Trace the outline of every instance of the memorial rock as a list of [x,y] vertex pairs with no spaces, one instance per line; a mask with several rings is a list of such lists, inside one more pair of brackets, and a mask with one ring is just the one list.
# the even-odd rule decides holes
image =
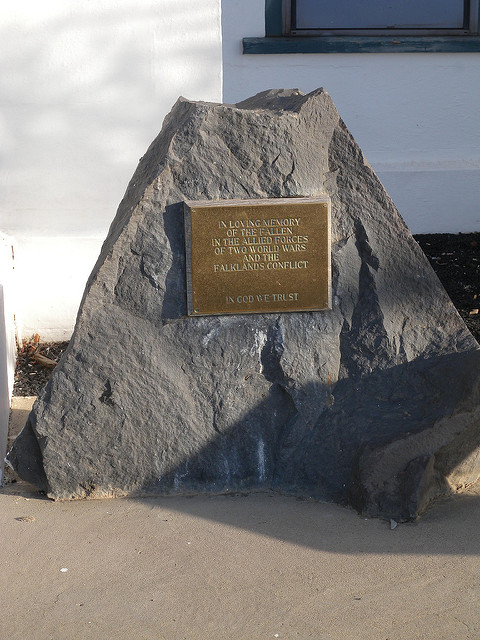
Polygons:
[[[25,427],[7,457],[19,474],[57,500],[125,495],[215,493],[269,489],[351,505],[363,513],[403,520],[417,517],[435,494],[458,489],[478,479],[480,471],[479,349],[386,192],[344,124],[327,92],[321,89],[305,95],[296,90],[269,90],[235,105],[210,104],[179,99],[165,120],[162,131],[141,159],[112,224],[85,291],[70,346],[36,402]],[[326,196],[331,201],[331,308],[315,311],[267,312],[188,316],[183,202]]]

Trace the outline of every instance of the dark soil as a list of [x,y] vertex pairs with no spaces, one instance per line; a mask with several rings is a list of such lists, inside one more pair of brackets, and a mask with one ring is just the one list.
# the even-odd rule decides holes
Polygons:
[[424,234],[414,236],[427,257],[437,275],[469,329],[480,344],[480,233],[468,233],[466,234]]
[[[476,339],[480,344],[480,233],[471,233],[467,234],[427,234],[414,236],[427,257],[460,314]],[[46,367],[35,360],[35,354],[39,354],[57,362],[68,345],[68,342],[38,344],[39,337],[35,336],[32,340],[23,344],[18,354],[14,387],[14,396],[35,396],[49,378],[53,368]]]

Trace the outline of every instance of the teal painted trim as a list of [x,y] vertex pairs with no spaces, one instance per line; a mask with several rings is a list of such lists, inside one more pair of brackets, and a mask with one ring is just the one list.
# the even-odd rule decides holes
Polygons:
[[304,53],[401,53],[432,52],[480,52],[480,36],[447,36],[439,37],[427,36],[423,37],[411,36],[405,37],[365,36],[352,37],[344,36],[322,37],[280,37],[258,38],[243,38],[243,54],[281,54]]
[[266,36],[282,36],[282,0],[265,0],[265,30]]

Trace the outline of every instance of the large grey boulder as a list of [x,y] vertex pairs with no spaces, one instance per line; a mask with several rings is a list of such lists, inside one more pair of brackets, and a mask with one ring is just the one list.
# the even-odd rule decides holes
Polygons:
[[[39,399],[7,459],[21,475],[56,499],[148,494],[243,491],[270,488],[350,505],[368,514],[403,519],[415,518],[435,494],[474,482],[480,475],[479,349],[324,89],[305,95],[295,90],[267,91],[234,106],[178,100],[132,178],[88,282],[70,345]],[[186,317],[185,257],[182,201],[310,196],[329,193],[332,204],[332,268],[333,308],[328,311],[257,315]]]

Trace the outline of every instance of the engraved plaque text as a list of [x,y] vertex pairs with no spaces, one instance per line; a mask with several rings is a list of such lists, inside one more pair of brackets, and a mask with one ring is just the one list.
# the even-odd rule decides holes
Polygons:
[[330,199],[326,196],[313,198],[294,198],[263,200],[238,200],[185,202],[188,310],[189,315],[232,314],[319,310],[330,307]]

